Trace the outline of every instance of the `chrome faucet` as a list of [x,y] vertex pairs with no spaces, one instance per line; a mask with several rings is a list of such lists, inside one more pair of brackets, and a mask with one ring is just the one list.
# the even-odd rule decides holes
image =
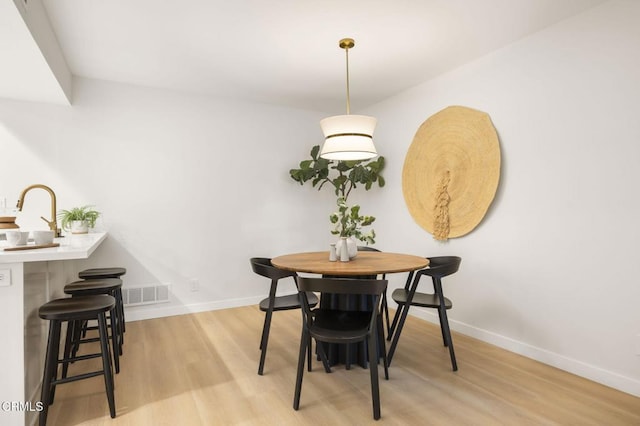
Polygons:
[[57,227],[56,212],[56,196],[53,190],[45,185],[39,184],[34,184],[24,189],[20,195],[19,199],[16,206],[18,211],[22,211],[26,194],[32,189],[39,188],[46,190],[50,194],[51,198],[51,219],[50,221],[45,218],[41,216],[41,218],[48,224],[50,229],[54,231],[55,237],[61,237],[61,230]]

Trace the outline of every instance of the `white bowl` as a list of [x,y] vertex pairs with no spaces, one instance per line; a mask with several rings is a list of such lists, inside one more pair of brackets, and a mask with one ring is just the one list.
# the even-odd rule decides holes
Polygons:
[[38,231],[33,231],[33,236],[35,243],[35,245],[44,245],[53,243],[54,235],[54,231],[50,230],[36,230]]
[[27,231],[12,230],[5,232],[5,236],[7,240],[10,245],[15,246],[26,245],[28,240],[29,232]]

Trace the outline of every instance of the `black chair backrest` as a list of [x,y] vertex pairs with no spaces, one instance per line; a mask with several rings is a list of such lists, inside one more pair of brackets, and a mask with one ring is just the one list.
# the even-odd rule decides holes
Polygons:
[[380,250],[373,247],[367,246],[357,246],[357,251],[365,251],[376,252],[380,252]]
[[339,294],[352,294],[381,295],[386,288],[388,280],[364,279],[327,278],[297,277],[299,291],[315,292]]
[[255,257],[250,259],[251,264],[253,272],[259,275],[269,278],[273,280],[277,280],[283,278],[298,275],[292,271],[287,271],[274,267],[271,262],[270,258]]
[[324,278],[306,277],[298,276],[296,280],[298,287],[302,308],[303,323],[308,323],[309,319],[312,314],[311,309],[307,297],[307,292],[313,292],[354,295],[369,295],[374,296],[373,307],[370,326],[373,327],[380,305],[381,295],[387,287],[388,280],[366,279]]
[[429,267],[418,271],[419,274],[427,275],[432,277],[441,278],[452,274],[458,271],[461,262],[461,258],[456,256],[442,256],[438,257],[429,257]]

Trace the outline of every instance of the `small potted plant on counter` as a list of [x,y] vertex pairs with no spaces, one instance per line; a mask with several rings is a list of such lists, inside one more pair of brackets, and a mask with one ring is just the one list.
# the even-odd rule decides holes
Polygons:
[[93,209],[93,206],[83,206],[81,207],[76,207],[69,210],[61,210],[58,214],[58,218],[60,221],[60,225],[63,230],[69,231],[73,234],[84,234],[88,233],[89,228],[94,228],[97,219],[101,213]]

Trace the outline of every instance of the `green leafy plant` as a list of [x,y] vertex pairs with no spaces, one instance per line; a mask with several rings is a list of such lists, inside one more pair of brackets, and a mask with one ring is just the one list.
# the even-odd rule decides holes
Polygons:
[[92,208],[94,206],[83,206],[81,207],[76,207],[69,210],[61,210],[57,216],[60,222],[61,228],[68,231],[71,227],[71,222],[76,221],[86,221],[91,229],[94,227],[97,219],[100,215],[100,213]]
[[375,221],[375,217],[371,216],[360,216],[360,206],[356,204],[350,208],[343,197],[338,197],[337,201],[338,211],[330,214],[330,222],[335,225],[335,229],[330,232],[334,235],[338,235],[341,237],[349,237],[353,236],[358,239],[368,244],[375,244],[375,232],[372,228],[368,233],[362,233],[362,227],[371,225]]
[[376,218],[372,216],[360,216],[358,204],[349,208],[347,202],[348,197],[353,189],[361,185],[368,191],[377,183],[379,187],[384,187],[385,181],[381,173],[385,165],[385,158],[381,156],[374,160],[366,161],[361,160],[353,161],[331,161],[319,157],[320,146],[316,145],[311,150],[310,154],[311,158],[300,162],[299,168],[290,170],[291,178],[303,185],[307,182],[311,182],[312,186],[321,190],[327,183],[332,187],[337,197],[338,211],[329,215],[330,222],[336,226],[332,234],[343,236],[352,236],[368,244],[374,244],[375,233],[373,230],[365,234],[361,232],[361,227],[370,225]]

